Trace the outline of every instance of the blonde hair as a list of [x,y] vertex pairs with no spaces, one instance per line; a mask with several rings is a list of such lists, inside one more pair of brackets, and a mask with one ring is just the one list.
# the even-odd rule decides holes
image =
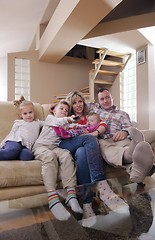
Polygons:
[[27,106],[31,106],[33,109],[34,111],[34,105],[31,101],[25,100],[25,99],[22,95],[19,100],[14,100],[13,102],[15,107],[16,106],[18,109],[18,115],[20,118],[20,113],[23,108]]
[[97,121],[100,122],[101,119],[99,114],[95,112],[89,112],[87,116],[87,118],[90,116],[96,116]]
[[20,110],[27,106],[32,106],[33,109],[34,107],[34,105],[31,101],[25,100],[21,102],[18,107],[19,109]]
[[73,105],[75,100],[78,96],[81,97],[81,98],[83,102],[84,106],[82,114],[85,116],[86,116],[88,112],[88,108],[85,100],[81,92],[75,91],[71,91],[73,92],[70,92],[67,96],[65,100],[67,101],[70,107],[70,115],[74,115],[75,114],[73,110]]

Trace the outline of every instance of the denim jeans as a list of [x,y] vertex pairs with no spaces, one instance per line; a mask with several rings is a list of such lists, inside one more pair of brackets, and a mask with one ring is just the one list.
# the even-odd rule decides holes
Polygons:
[[31,160],[33,159],[33,155],[30,149],[26,148],[27,147],[22,146],[20,142],[12,141],[8,141],[6,142],[4,147],[0,149],[0,160]]
[[97,138],[91,135],[83,135],[70,138],[61,141],[59,147],[69,150],[72,154],[76,162],[77,167],[77,171],[78,183],[80,185],[90,183],[96,183],[96,182],[101,180],[105,180],[105,172],[103,159],[100,150],[99,144]]

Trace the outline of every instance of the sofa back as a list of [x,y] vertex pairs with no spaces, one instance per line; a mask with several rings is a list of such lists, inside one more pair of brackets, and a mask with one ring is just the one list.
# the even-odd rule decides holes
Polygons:
[[46,118],[49,113],[50,115],[49,108],[50,110],[50,105],[52,104],[43,104],[41,105],[42,107],[44,119]]
[[[18,110],[16,106],[14,106],[13,102],[9,101],[0,101],[0,142],[5,138],[10,131],[14,122],[14,120],[18,118]],[[49,108],[50,104],[47,104],[41,105],[38,103],[34,103],[35,111],[36,115],[36,119],[37,118],[41,120],[44,120],[46,116],[47,116],[49,112]]]

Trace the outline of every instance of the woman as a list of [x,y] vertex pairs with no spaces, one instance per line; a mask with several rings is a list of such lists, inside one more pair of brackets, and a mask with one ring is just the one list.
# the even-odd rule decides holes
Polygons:
[[[97,137],[100,131],[99,127],[98,129],[91,133],[62,140],[59,146],[62,148],[67,149],[71,152],[75,159],[77,167],[77,172],[78,184],[81,185],[88,184],[93,184],[97,183],[97,188],[99,192],[99,196],[102,201],[112,210],[117,210],[123,206],[127,206],[127,204],[112,191],[107,182],[104,168],[104,162],[101,154]],[[80,92],[75,91],[69,93],[66,99],[70,106],[70,114],[72,115],[79,116],[78,124],[85,125],[87,121],[86,116],[88,112],[87,106],[85,100]],[[95,224],[95,215],[92,208],[92,198],[90,189],[89,185],[85,185],[87,186],[85,189],[87,193],[83,203],[83,225],[84,227],[87,219],[91,220],[90,225]]]

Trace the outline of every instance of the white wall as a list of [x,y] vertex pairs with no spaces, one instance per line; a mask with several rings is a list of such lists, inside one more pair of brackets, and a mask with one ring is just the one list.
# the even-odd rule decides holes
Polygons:
[[[145,45],[146,49],[146,62],[137,66],[137,121],[139,125],[138,126],[139,129],[155,129],[155,58],[154,60],[155,53],[154,46],[150,45]],[[120,103],[120,82],[119,77],[117,77],[110,90],[114,99],[114,103],[119,109]]]
[[0,59],[0,100],[7,100],[7,58],[5,57],[1,58]]
[[155,129],[155,121],[154,123],[155,115],[155,74],[154,53],[154,47],[151,45],[147,45],[146,48],[146,62],[143,64],[137,65],[137,120],[139,124],[139,128],[142,129]]

